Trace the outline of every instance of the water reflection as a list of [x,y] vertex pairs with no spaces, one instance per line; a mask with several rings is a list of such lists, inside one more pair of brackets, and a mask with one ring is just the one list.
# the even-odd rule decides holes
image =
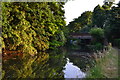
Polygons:
[[3,79],[8,78],[83,78],[85,77],[85,73],[84,73],[88,67],[92,64],[92,60],[84,56],[82,57],[77,54],[83,54],[79,52],[81,51],[66,50],[68,49],[64,48],[62,49],[57,50],[46,52],[48,53],[44,52],[41,52],[37,55],[33,57],[34,56],[25,55],[21,58],[17,57],[15,60],[15,58],[7,60],[3,60]]
[[61,57],[64,55],[61,54],[57,55],[59,54],[54,54],[54,51],[52,54],[53,56],[49,56],[49,54],[51,55],[51,53],[47,54],[48,53],[43,52],[42,51],[39,55],[32,57],[28,55],[25,55],[22,59],[18,59],[20,58],[14,60],[14,59],[7,60],[5,61],[4,59],[3,64],[3,72],[5,72],[3,76],[3,79],[10,78],[63,78],[64,76],[63,71],[62,73],[63,67],[65,65],[65,61],[63,59],[65,58]]
[[80,68],[72,64],[74,63],[70,62],[70,61],[67,57],[67,64],[65,66],[65,70],[62,71],[66,74],[64,74],[64,78],[85,78],[85,76],[86,74],[80,70]]

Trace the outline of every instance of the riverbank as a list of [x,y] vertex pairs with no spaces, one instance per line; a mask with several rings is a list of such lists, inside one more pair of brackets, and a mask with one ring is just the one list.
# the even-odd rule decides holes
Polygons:
[[113,48],[111,47],[108,52],[107,52],[103,58],[98,59],[98,61],[96,63],[95,67],[91,68],[89,72],[88,73],[87,79],[88,78],[118,78],[118,50],[115,48]]

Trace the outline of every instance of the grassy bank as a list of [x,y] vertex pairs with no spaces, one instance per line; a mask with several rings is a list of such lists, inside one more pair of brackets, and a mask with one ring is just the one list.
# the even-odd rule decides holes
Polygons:
[[114,48],[110,48],[108,52],[107,52],[103,58],[97,60],[97,62],[95,66],[96,67],[91,68],[89,72],[88,73],[87,79],[88,78],[118,78],[118,50]]

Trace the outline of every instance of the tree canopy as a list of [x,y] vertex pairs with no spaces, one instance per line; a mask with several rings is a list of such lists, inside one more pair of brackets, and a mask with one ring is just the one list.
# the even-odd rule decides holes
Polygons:
[[109,40],[118,39],[120,38],[120,34],[119,36],[120,32],[120,2],[116,5],[119,5],[117,7],[113,6],[110,11],[109,14],[107,21],[105,25],[106,25],[105,30],[106,36],[107,36]]
[[[2,14],[3,18],[2,23],[2,32],[3,44],[3,48],[7,50],[20,50],[23,52],[29,53],[32,54],[36,53],[40,51],[44,51],[48,49],[49,49],[50,46],[54,47],[54,46],[50,44],[55,37],[57,36],[57,39],[54,40],[60,42],[64,39],[63,38],[64,35],[63,30],[64,28],[66,23],[64,19],[64,10],[62,9],[64,4],[63,2],[32,2],[34,3],[26,2],[12,2],[14,3],[7,2],[3,2],[2,5]],[[57,45],[60,46],[62,45]],[[62,34],[59,34],[60,33]]]
[[68,28],[70,29],[70,32],[78,32],[82,29],[80,28],[83,28],[87,25],[91,24],[92,22],[91,18],[92,20],[92,12],[91,11],[87,11],[85,12],[84,12],[81,14],[82,15],[77,18],[73,20],[75,21],[73,21],[68,24]]

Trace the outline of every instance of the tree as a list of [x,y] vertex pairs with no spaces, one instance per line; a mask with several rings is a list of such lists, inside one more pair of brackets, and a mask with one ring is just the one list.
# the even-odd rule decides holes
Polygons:
[[115,7],[113,6],[110,11],[109,14],[108,19],[106,25],[105,31],[106,37],[110,40],[108,41],[113,41],[115,39],[119,39],[120,38],[119,33],[120,35],[120,5],[119,7],[120,3],[120,1],[117,5],[119,6]]
[[100,28],[92,28],[90,31],[91,36],[92,35],[96,42],[102,42],[104,37],[104,30]]
[[111,2],[107,3],[109,2],[103,3],[105,4],[101,7],[100,5],[98,5],[94,8],[92,22],[94,23],[92,23],[94,27],[96,25],[98,27],[103,28],[105,23],[108,16],[109,11],[113,3]]
[[105,15],[105,12],[103,8],[99,5],[98,5],[94,8],[92,21],[93,21],[93,25],[97,25],[95,26],[100,27],[102,28],[105,20],[106,19],[104,15]]
[[92,22],[91,18],[92,20],[92,12],[91,11],[88,11],[84,12],[81,14],[82,15],[77,18],[73,20],[75,21],[70,22],[68,25],[69,30],[72,32],[78,32],[84,27],[87,25],[90,25]]
[[[8,3],[2,3],[2,13],[3,19],[2,23],[3,29],[2,34],[4,49],[9,50],[19,50],[25,53],[27,53],[34,54],[40,51],[44,51],[48,49],[49,49],[50,43],[51,41],[55,39],[56,41],[62,42],[61,40],[57,39],[54,38],[57,36],[58,36],[59,32],[62,31],[63,31],[65,24],[66,24],[64,20],[64,10],[62,9],[64,4],[63,2],[49,2],[31,3],[26,2],[18,3],[14,2],[12,3],[6,2]],[[59,37],[60,39],[62,38],[60,37]],[[64,36],[64,33],[63,34]]]

